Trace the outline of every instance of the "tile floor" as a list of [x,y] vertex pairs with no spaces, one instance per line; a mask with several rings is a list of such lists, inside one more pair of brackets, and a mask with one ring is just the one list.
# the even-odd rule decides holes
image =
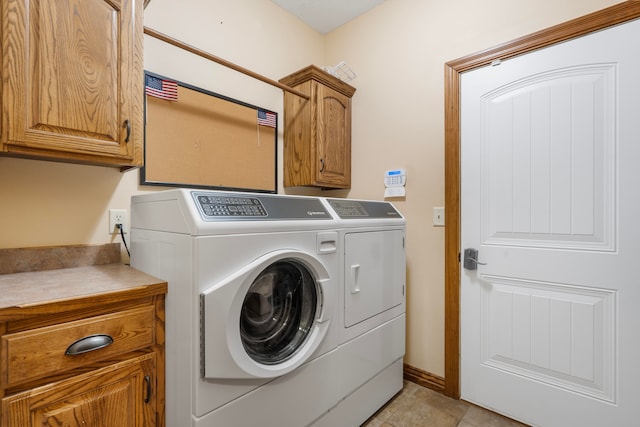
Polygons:
[[360,427],[526,427],[525,425],[466,402],[449,398],[440,393],[423,387],[405,380],[403,390]]

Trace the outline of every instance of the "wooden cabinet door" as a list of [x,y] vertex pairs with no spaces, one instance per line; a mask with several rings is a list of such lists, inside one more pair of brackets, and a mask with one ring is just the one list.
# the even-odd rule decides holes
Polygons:
[[351,169],[351,121],[350,98],[322,84],[315,82],[317,94],[317,126],[316,145],[318,162],[316,180],[318,184],[336,188],[346,188],[350,187]]
[[7,397],[2,400],[2,427],[29,427],[52,426],[79,427],[151,427],[156,425],[155,354],[151,353],[94,371]]
[[139,166],[142,162],[143,129],[142,44],[142,2],[134,0],[2,0],[2,66],[3,76],[2,99],[2,151],[22,156],[119,166]]
[[350,188],[351,174],[351,98],[355,91],[353,87],[317,67],[312,65],[281,79],[280,82],[309,95],[309,100],[285,91],[284,98],[284,186],[311,186],[327,188]]

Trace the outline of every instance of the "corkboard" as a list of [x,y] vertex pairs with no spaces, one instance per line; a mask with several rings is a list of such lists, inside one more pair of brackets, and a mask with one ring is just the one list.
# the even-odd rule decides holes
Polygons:
[[[145,163],[141,171],[141,184],[262,192],[277,192],[277,128],[257,124],[258,110],[269,111],[178,82],[178,98],[176,102],[145,95]],[[160,76],[146,72],[156,78]]]

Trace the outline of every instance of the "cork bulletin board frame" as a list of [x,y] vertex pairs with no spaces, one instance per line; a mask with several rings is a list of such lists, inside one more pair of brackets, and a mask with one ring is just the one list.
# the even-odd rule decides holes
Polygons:
[[[277,113],[155,74],[145,70],[145,83],[154,79],[177,83],[176,100],[168,100],[145,94],[145,161],[140,173],[140,184],[151,185],[271,193],[277,193]],[[265,123],[265,115],[270,119]]]

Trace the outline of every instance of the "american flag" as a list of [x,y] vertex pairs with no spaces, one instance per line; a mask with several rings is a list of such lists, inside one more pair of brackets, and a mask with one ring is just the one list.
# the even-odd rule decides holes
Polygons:
[[275,128],[276,126],[276,114],[271,112],[264,111],[259,109],[258,112],[257,121],[259,126],[260,125],[267,126]]
[[162,99],[173,101],[177,101],[178,97],[178,86],[176,82],[155,77],[147,75],[145,77],[145,94]]

